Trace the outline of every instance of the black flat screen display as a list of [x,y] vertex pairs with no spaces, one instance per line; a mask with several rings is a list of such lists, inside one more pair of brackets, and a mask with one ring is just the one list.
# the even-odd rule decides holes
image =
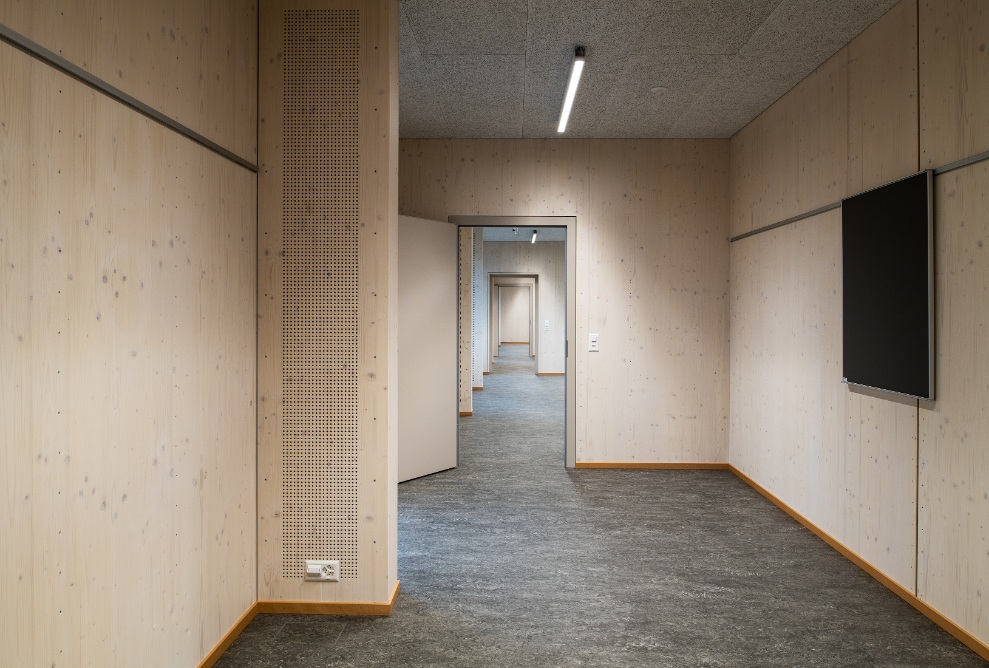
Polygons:
[[926,171],[843,200],[842,207],[843,289],[843,377],[849,383],[933,400],[933,342],[931,325],[933,312],[933,211],[932,206],[933,172]]

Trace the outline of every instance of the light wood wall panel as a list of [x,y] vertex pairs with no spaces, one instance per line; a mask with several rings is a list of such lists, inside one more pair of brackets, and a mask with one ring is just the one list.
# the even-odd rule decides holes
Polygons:
[[989,150],[989,31],[989,5],[981,0],[920,0],[920,66],[921,70],[920,125],[922,164],[924,168],[935,168]]
[[725,142],[675,141],[651,143],[594,141],[591,148],[589,221],[579,238],[578,253],[587,248],[588,281],[584,331],[600,333],[601,352],[587,353],[587,338],[578,336],[578,363],[584,354],[587,372],[584,398],[588,407],[586,434],[590,461],[650,461],[717,462],[726,459],[727,413],[727,246],[725,224],[728,213]]
[[[388,602],[397,582],[397,392],[397,223],[398,3],[392,0],[278,0],[262,4],[260,73],[259,282],[259,485],[258,586],[260,599],[309,602]],[[357,313],[357,362],[351,381],[333,389],[334,394],[356,393],[356,410],[341,416],[357,424],[356,513],[345,526],[328,523],[314,530],[332,543],[356,524],[357,555],[354,570],[338,583],[303,583],[301,568],[296,576],[285,576],[283,533],[283,463],[288,454],[283,448],[291,425],[284,424],[283,353],[294,344],[290,333],[283,332],[284,294],[300,295],[299,285],[285,283],[285,255],[289,230],[283,196],[288,164],[311,166],[311,174],[335,194],[342,204],[324,203],[300,224],[307,229],[331,220],[336,234],[357,234],[356,271],[348,269],[336,277],[357,284],[355,303],[325,302],[325,318],[348,318]],[[330,121],[313,123],[312,132],[326,131],[319,142],[303,142],[289,151],[284,144],[286,82],[284,72],[286,11],[312,11],[310,18],[292,14],[303,26],[322,21],[341,43],[323,44],[322,59],[338,55],[356,35],[336,12],[356,12],[359,85],[357,92],[358,131],[329,135]],[[306,118],[305,107],[352,109],[353,100],[340,88],[326,91],[309,90],[313,97],[305,101],[306,90],[295,90],[297,120]],[[357,223],[339,223],[340,209],[356,194]],[[323,416],[315,409],[300,414],[308,427],[319,433]],[[332,241],[312,251],[333,255]],[[351,159],[354,146],[360,158]],[[330,554],[308,558],[336,558]],[[337,486],[324,491],[335,495]]]
[[[987,233],[989,171],[981,164],[935,177],[937,400],[915,406],[878,393],[805,391],[821,382],[822,374],[835,375],[841,352],[823,340],[806,349],[800,339],[819,337],[818,327],[835,328],[829,320],[807,320],[806,309],[833,301],[840,286],[827,259],[841,241],[837,212],[745,239],[732,245],[732,371],[731,462],[984,643],[989,639],[985,598],[989,494],[987,490],[985,350],[987,270],[980,244]],[[984,83],[989,72],[981,46],[987,23],[984,3],[977,0],[944,3],[903,1],[847,47],[849,74],[848,190],[853,193],[927,167],[935,167],[985,150]],[[739,193],[763,168],[755,157],[776,147],[771,133],[743,146],[764,124],[761,117],[732,141],[732,179],[739,175]],[[805,459],[793,442],[811,442],[822,441],[821,456],[795,465],[793,458]],[[763,171],[768,187],[784,190],[771,173]],[[762,211],[762,201],[748,197],[750,211]],[[919,70],[909,62],[919,58]]]
[[860,36],[848,45],[848,158],[846,195],[852,195],[900,178],[919,170],[917,40],[917,0],[903,0]]
[[5,44],[0,44],[0,351],[0,420],[4,435],[0,455],[0,524],[4,538],[0,558],[0,642],[5,666],[195,666],[254,602],[256,589],[255,424],[255,176]]
[[904,401],[882,393],[850,391],[841,381],[841,212],[832,212],[733,243],[731,263],[731,463],[906,588],[915,589],[916,474],[917,468],[916,401]]
[[[577,364],[577,461],[699,462],[725,461],[727,437],[728,142],[723,140],[405,140],[401,141],[400,210],[403,214],[442,219],[450,215],[576,215],[577,335],[570,347]],[[587,334],[601,333],[602,353],[587,353]]]
[[175,0],[168,2],[149,0],[75,2],[71,0],[36,2],[29,0],[0,0],[0,22],[90,73],[251,162],[257,160],[257,0]]
[[904,0],[732,137],[731,232],[733,237],[833,203],[846,196],[917,171],[917,129],[916,0]]
[[533,302],[535,301],[535,295],[530,287],[514,286],[499,286],[498,290],[499,304],[498,308],[499,318],[498,322],[499,338],[499,343],[523,343],[528,345],[531,340]]
[[986,162],[936,177],[935,221],[937,226],[936,275],[936,401],[921,404],[920,423],[920,459],[919,596],[989,645],[989,461],[989,300],[989,166]]

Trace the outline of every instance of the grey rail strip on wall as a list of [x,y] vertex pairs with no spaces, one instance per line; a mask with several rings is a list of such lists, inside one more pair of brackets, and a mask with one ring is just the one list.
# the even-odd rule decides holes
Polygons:
[[0,40],[9,44],[134,110],[146,117],[168,128],[225,158],[255,173],[259,170],[257,165],[212,141],[188,127],[131,96],[103,80],[77,66],[60,56],[4,25],[0,24]]
[[[841,200],[775,223],[770,224],[730,238],[729,242],[733,242],[797,222],[841,207]],[[985,151],[936,168],[933,171],[935,176],[941,175],[951,171],[984,161],[989,160],[989,151]]]

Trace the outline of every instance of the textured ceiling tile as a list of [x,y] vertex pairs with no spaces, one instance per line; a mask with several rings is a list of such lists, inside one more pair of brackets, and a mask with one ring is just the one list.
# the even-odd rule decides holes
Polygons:
[[756,30],[777,6],[781,0],[720,0],[716,2],[709,0],[666,0],[649,4],[643,15],[637,18],[634,32],[627,33],[637,36],[635,50],[640,53],[651,52],[681,54],[734,54],[745,45]]
[[701,91],[701,87],[723,64],[726,56],[708,55],[704,56],[690,55],[653,57],[635,54],[627,61],[621,86],[616,86],[607,100],[606,113],[599,123],[600,136],[652,137],[663,136],[674,136],[682,114],[690,107]]
[[622,73],[634,46],[629,39],[616,39],[616,36],[632,34],[638,29],[636,19],[649,3],[643,0],[630,0],[620,3],[590,0],[563,2],[555,0],[533,0],[530,7],[525,80],[524,136],[529,137],[545,137],[558,136],[556,130],[576,45],[585,47],[587,63],[566,135],[570,137],[595,136],[595,129],[606,112],[607,98],[615,87],[622,85]]
[[798,0],[782,4],[766,20],[747,45],[735,56],[728,59],[686,111],[678,131],[695,133],[690,136],[730,137],[793,87],[885,12],[897,0],[883,0],[867,6],[855,0],[838,0],[825,5],[809,0]]
[[[897,0],[638,0],[511,0],[503,2],[468,0],[403,0],[401,22],[400,135],[412,137],[554,137],[575,45],[587,48],[587,66],[567,133],[569,137],[729,137],[892,7]],[[509,57],[487,57],[483,54],[519,54]]]
[[400,137],[521,137],[523,56],[477,56],[473,55],[431,56],[425,55],[418,58],[421,66],[417,72],[400,72]]
[[467,54],[523,54],[525,50],[527,0],[472,0],[468,2],[461,0],[403,0],[401,6],[423,54],[440,55]]

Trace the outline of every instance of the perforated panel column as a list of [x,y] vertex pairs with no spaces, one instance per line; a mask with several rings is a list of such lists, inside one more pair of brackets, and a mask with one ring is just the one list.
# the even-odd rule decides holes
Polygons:
[[472,243],[473,269],[472,287],[473,311],[473,337],[472,348],[473,362],[472,371],[474,387],[483,387],[483,373],[486,369],[487,317],[488,313],[483,263],[483,228],[475,228]]
[[302,578],[305,559],[340,559],[342,579],[358,578],[358,352],[359,110],[358,106],[360,10],[285,10],[283,58],[284,86],[282,349],[282,577]]
[[473,311],[472,298],[473,260],[472,252],[474,229],[467,227],[459,229],[459,302],[458,317],[459,339],[459,409],[462,414],[470,414],[472,410],[472,363]]

